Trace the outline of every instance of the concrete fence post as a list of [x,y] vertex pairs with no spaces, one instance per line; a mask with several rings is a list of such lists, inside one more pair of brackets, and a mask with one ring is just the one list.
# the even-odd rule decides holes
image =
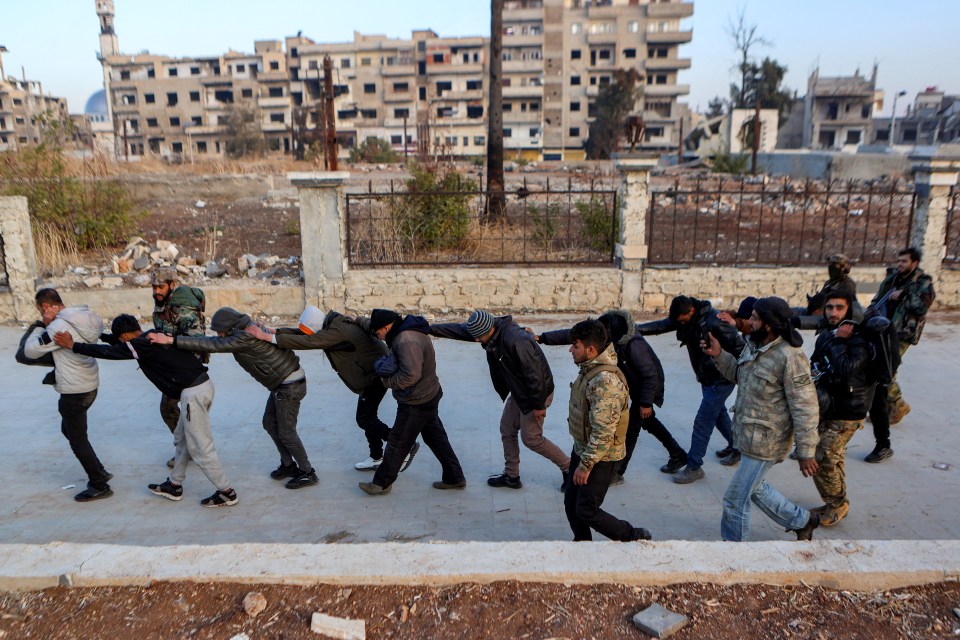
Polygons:
[[946,251],[946,229],[951,189],[956,186],[960,172],[960,145],[942,145],[931,153],[911,155],[914,166],[916,201],[913,226],[910,239],[911,244],[921,250],[923,254],[921,266],[933,279],[937,288],[941,283],[942,262]]
[[622,275],[622,286],[621,303],[626,309],[637,310],[642,309],[643,272],[648,255],[647,220],[650,208],[650,173],[657,164],[657,157],[652,155],[615,156],[615,165],[620,174],[620,184],[618,190],[619,212],[619,230],[615,253]]
[[35,320],[37,316],[34,305],[35,284],[37,275],[36,258],[28,207],[28,199],[19,195],[15,197],[0,197],[0,236],[3,242],[3,254],[9,287],[12,297],[14,319],[22,322]]
[[346,203],[344,185],[349,177],[349,172],[288,172],[288,178],[298,190],[300,203],[300,228],[306,305],[315,304],[325,311],[332,309],[343,310],[345,303],[345,291],[344,278],[347,250],[346,244],[347,230]]

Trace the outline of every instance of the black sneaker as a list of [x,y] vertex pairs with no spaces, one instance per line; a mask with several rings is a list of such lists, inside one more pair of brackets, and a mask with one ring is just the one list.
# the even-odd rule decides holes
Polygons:
[[676,473],[686,465],[688,460],[687,454],[685,452],[681,455],[671,456],[666,464],[660,467],[660,472],[672,475]]
[[876,447],[872,452],[865,457],[865,461],[869,463],[880,463],[894,456],[894,452],[888,447]]
[[652,539],[652,535],[647,529],[643,528],[634,528],[632,541],[644,541]]
[[288,489],[296,489],[316,485],[319,481],[314,469],[311,468],[309,472],[301,473],[288,481],[284,486]]
[[623,474],[614,473],[611,478],[610,483],[610,487],[620,485],[624,484],[624,478]]
[[715,451],[715,455],[720,458],[728,457],[734,451],[734,447],[731,445],[729,445],[723,449]]
[[88,502],[107,498],[113,496],[113,491],[107,486],[101,489],[90,487],[74,496],[74,499],[78,502]]
[[287,478],[296,478],[302,474],[296,463],[292,463],[289,465],[284,465],[282,464],[274,470],[270,472],[270,476],[272,479],[279,480]]
[[209,497],[201,500],[201,506],[208,508],[213,508],[236,505],[238,501],[238,497],[236,493],[233,489],[229,489],[226,491],[221,491],[219,490]]
[[415,441],[409,452],[405,458],[403,463],[399,471],[402,472],[406,470],[410,465],[419,450],[420,446],[419,442]]
[[741,451],[734,450],[731,454],[725,457],[720,459],[720,464],[724,466],[736,466],[741,460]]
[[181,485],[174,485],[168,477],[167,480],[160,484],[148,484],[148,490],[154,494],[168,499],[174,501],[180,501],[183,496],[183,489]]
[[505,472],[502,475],[488,477],[487,484],[492,487],[503,487],[515,489],[519,489],[522,488],[522,483],[519,476],[515,477],[508,476]]

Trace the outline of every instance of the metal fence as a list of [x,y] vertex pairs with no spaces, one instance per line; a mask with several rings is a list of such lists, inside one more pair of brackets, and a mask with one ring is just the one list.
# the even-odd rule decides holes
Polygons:
[[9,288],[9,279],[6,267],[5,249],[4,244],[4,239],[2,235],[0,235],[0,288]]
[[946,230],[944,263],[953,266],[960,266],[960,186],[955,185],[951,189],[948,206]]
[[488,208],[490,193],[473,184],[462,190],[410,192],[405,186],[400,190],[391,182],[389,191],[383,192],[350,193],[346,194],[348,263],[353,267],[421,266],[450,267],[469,265],[613,265],[618,216],[616,191],[576,184],[571,180],[559,186],[548,181],[545,186],[523,184],[506,192],[506,204],[501,216],[492,215]]
[[895,260],[897,251],[908,245],[914,215],[915,193],[909,186],[898,183],[823,182],[811,180],[800,182],[788,179],[770,183],[763,179],[710,177],[676,182],[671,186],[652,190],[648,232],[650,264],[783,265],[821,264],[830,254],[843,253],[858,264],[887,264]]

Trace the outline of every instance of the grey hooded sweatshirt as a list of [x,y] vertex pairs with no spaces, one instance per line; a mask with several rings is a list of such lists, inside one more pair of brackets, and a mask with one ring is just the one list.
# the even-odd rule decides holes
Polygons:
[[60,332],[70,332],[75,342],[97,343],[103,330],[103,321],[85,305],[63,308],[48,326],[36,328],[28,338],[25,344],[24,353],[28,358],[37,358],[46,353],[52,353],[55,365],[55,390],[62,394],[73,394],[86,393],[97,389],[99,385],[98,365],[94,358],[76,353],[68,349],[63,349],[53,342],[53,336]]

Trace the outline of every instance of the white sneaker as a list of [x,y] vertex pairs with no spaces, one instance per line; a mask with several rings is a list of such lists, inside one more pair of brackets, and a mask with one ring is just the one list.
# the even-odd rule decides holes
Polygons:
[[355,469],[361,471],[365,471],[376,470],[382,462],[382,458],[376,459],[369,457],[362,461],[355,464]]

